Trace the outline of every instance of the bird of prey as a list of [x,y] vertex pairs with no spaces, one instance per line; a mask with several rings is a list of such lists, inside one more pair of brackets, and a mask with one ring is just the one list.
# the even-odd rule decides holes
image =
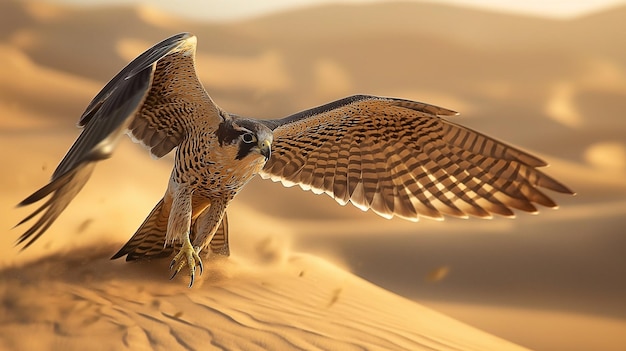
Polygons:
[[229,114],[216,105],[204,89],[195,72],[196,36],[182,33],[164,40],[146,51],[121,70],[92,100],[79,120],[82,131],[54,172],[49,183],[22,201],[19,206],[29,205],[49,197],[40,207],[18,224],[22,224],[42,214],[18,240],[26,249],[45,232],[88,181],[96,163],[110,157],[124,133],[147,148],[156,159],[175,151],[174,167],[165,194],[131,238],[112,258],[126,256],[126,261],[174,256],[170,266],[173,278],[183,267],[188,266],[191,287],[197,266],[202,270],[201,251],[229,256],[226,210],[228,205],[249,180],[257,174],[288,186],[298,185],[317,194],[326,193],[342,205],[350,202],[362,210],[371,210],[385,218],[398,217],[415,221],[421,216],[441,218],[443,214],[462,217],[514,216],[513,209],[536,213],[535,204],[551,207],[557,206],[540,188],[573,195],[569,188],[538,170],[545,162],[525,152],[443,118],[458,114],[450,109],[402,99],[360,95],[349,97],[279,119],[260,120]]

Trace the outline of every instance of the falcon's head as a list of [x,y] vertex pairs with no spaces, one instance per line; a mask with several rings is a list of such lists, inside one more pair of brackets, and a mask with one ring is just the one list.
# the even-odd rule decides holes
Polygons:
[[271,146],[273,139],[273,133],[268,127],[262,124],[257,121],[232,117],[234,118],[224,120],[220,125],[216,133],[220,145],[236,145],[238,149],[235,158],[237,160],[242,160],[249,156],[260,155],[264,157],[265,161],[269,160],[271,153]]

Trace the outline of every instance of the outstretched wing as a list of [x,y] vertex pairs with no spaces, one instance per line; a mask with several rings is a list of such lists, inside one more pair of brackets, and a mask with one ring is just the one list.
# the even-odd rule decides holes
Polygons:
[[[162,157],[176,147],[187,133],[186,129],[197,116],[221,118],[215,111],[197,111],[204,109],[217,109],[196,77],[194,63],[196,37],[188,33],[181,33],[157,44],[139,56],[117,74],[90,103],[77,124],[84,129],[56,169],[49,183],[22,201],[18,206],[30,205],[50,195],[49,199],[32,214],[18,224],[23,224],[42,212],[42,216],[18,239],[18,244],[30,239],[23,248],[27,247],[45,232],[83,187],[89,178],[96,162],[110,157],[121,137],[127,132],[134,140],[145,145],[155,157]],[[193,114],[186,112],[193,109],[197,112]]]
[[470,215],[489,218],[493,214],[513,216],[512,208],[536,213],[535,204],[556,208],[555,203],[538,188],[545,188],[564,193],[573,193],[567,187],[538,170],[545,162],[529,154],[475,131],[440,118],[458,114],[453,111],[435,106],[407,100],[360,95],[346,98],[281,119],[263,122],[275,132],[271,157],[261,173],[262,177],[282,182],[286,186],[299,185],[302,189],[327,194],[343,205],[350,202],[363,210],[369,209],[386,218],[396,216],[415,221],[420,216],[442,219],[442,214],[463,217]]

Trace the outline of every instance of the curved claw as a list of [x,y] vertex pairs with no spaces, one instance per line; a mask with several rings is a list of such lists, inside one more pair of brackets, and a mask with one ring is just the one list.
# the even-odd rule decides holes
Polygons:
[[189,267],[190,275],[190,282],[189,287],[193,286],[195,275],[195,270],[196,266],[199,266],[201,275],[203,272],[203,264],[201,259],[198,254],[200,250],[198,247],[194,248],[189,241],[185,241],[177,255],[173,258],[169,267],[171,271],[176,265],[176,268],[170,278],[170,280],[174,278],[182,269],[185,265]]

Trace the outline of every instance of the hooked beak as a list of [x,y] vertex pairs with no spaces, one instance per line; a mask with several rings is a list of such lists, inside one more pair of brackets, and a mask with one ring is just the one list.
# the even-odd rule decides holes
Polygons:
[[271,157],[271,141],[269,140],[264,140],[259,143],[259,145],[260,153],[264,156],[266,161]]

